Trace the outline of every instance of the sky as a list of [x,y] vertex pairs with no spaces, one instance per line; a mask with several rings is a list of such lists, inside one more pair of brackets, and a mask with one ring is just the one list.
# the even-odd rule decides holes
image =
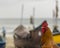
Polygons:
[[[21,18],[22,14],[21,15],[22,11],[22,3],[24,5],[23,14],[23,18],[30,18],[30,16],[33,16],[33,8],[35,8],[35,14],[34,18],[53,18],[53,9],[55,12],[55,0],[0,0],[0,18]],[[59,14],[58,18],[60,18],[60,8],[59,10]],[[60,7],[60,0],[58,0],[59,2],[58,6],[59,4],[59,9]]]

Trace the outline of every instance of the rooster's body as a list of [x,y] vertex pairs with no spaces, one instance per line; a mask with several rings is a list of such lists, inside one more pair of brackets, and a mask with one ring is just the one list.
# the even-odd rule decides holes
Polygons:
[[49,27],[48,26],[47,22],[45,22],[42,26],[42,31],[41,29],[42,34],[41,39],[41,47],[44,48],[60,48],[60,47],[58,47],[55,43],[53,39],[53,36],[51,31]]

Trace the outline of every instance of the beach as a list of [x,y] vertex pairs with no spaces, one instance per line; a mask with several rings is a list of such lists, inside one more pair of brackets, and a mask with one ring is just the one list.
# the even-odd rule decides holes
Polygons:
[[7,35],[6,38],[6,48],[15,48],[14,44],[14,40],[12,36],[11,35]]

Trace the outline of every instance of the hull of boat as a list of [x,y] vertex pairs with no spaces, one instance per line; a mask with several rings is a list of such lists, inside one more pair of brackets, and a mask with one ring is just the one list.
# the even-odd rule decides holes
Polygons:
[[56,35],[54,35],[53,38],[55,43],[60,46],[60,34]]

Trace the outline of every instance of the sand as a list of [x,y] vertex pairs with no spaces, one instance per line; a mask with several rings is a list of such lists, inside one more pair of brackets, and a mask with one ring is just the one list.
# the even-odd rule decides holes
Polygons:
[[15,48],[14,43],[14,41],[13,36],[7,35],[6,38],[6,48]]

